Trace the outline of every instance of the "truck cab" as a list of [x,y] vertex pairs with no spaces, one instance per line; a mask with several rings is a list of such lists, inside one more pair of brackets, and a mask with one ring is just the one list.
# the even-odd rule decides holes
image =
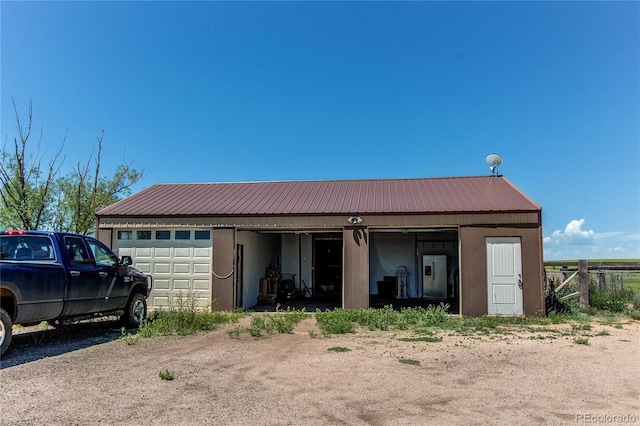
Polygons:
[[31,324],[43,321],[54,322],[69,322],[95,316],[118,315],[130,326],[139,326],[146,315],[146,300],[153,284],[150,277],[133,268],[131,257],[127,256],[120,258],[104,244],[95,238],[69,233],[34,231],[0,231],[0,304],[2,352],[7,348],[12,324]]

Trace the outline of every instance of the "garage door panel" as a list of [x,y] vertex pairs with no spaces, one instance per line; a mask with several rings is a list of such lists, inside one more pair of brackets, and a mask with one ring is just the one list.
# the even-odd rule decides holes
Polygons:
[[174,250],[173,257],[176,258],[190,258],[191,256],[191,248],[187,247],[185,248],[179,247],[181,248],[175,248]]
[[194,263],[193,268],[194,266],[193,273],[196,274],[206,274],[208,275],[210,271],[210,267],[209,263]]
[[209,281],[207,280],[200,280],[194,279],[193,282],[193,288],[197,290],[208,290],[209,288]]
[[211,254],[211,248],[194,248],[194,250],[193,254],[194,258],[210,258]]
[[153,272],[156,274],[169,274],[171,271],[171,264],[169,263],[160,263],[156,262],[155,264],[154,262]]
[[152,270],[152,265],[151,263],[141,262],[136,262],[136,268],[143,273],[148,274],[150,274]]
[[151,299],[151,304],[154,306],[168,306],[169,304],[169,300],[168,296],[154,296],[152,295]]
[[154,257],[159,258],[171,258],[171,248],[167,247],[156,247],[154,251]]
[[134,248],[124,248],[124,247],[117,250],[117,253],[119,257],[126,256],[131,256],[133,257],[135,255],[134,250]]
[[151,258],[153,253],[153,251],[151,247],[139,247],[135,249],[135,257],[138,258]]
[[182,274],[180,273],[188,274],[190,271],[190,264],[188,263],[174,263],[173,266],[173,272],[177,274]]
[[153,284],[153,290],[170,290],[170,279],[159,279],[155,278]]
[[191,287],[189,285],[191,280],[187,279],[174,279],[173,282],[174,286],[173,284],[174,289],[179,290],[187,290]]

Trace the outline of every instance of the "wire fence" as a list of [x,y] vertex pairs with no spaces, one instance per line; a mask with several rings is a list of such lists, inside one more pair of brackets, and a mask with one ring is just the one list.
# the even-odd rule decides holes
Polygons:
[[545,283],[546,307],[548,312],[553,310],[559,311],[567,308],[568,301],[579,298],[581,308],[592,308],[616,312],[620,312],[630,309],[640,309],[640,270],[624,269],[620,270],[610,269],[591,269],[583,268],[581,275],[578,270],[568,268],[563,270],[551,269],[545,269]]
[[[590,287],[594,286],[603,291],[607,290],[614,292],[620,291],[624,289],[629,289],[635,291],[640,291],[640,271],[618,270],[596,270],[594,271],[588,271],[588,278]],[[565,270],[561,271],[555,270],[545,270],[545,285],[548,287],[557,287],[574,274],[576,270]],[[570,289],[575,289],[578,284],[577,278],[573,283],[565,286]]]

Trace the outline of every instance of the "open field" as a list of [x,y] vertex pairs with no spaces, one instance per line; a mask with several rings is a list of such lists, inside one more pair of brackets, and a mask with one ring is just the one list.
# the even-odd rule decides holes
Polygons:
[[[183,425],[217,424],[234,425],[316,425],[339,424],[359,425],[488,424],[580,424],[592,416],[631,416],[640,424],[640,323],[631,320],[509,326],[464,332],[442,329],[429,333],[360,330],[354,334],[324,337],[313,318],[306,318],[289,334],[275,334],[253,339],[248,333],[233,334],[238,325],[227,325],[209,333],[141,339],[122,339],[117,324],[106,322],[91,326],[78,323],[53,340],[48,333],[62,333],[37,327],[19,330],[13,345],[2,360],[0,408],[2,425],[134,424]],[[240,325],[248,328],[250,317],[244,317]]]

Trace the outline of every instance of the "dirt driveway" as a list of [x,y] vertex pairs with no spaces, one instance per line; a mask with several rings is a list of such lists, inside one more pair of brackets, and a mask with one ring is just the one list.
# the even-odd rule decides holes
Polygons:
[[[472,336],[440,331],[441,342],[399,339],[415,337],[408,333],[362,331],[354,335],[323,337],[312,318],[304,320],[292,334],[253,338],[245,333],[233,339],[224,328],[205,334],[144,339],[130,346],[121,338],[117,323],[81,324],[69,328],[63,336],[56,330],[23,330],[2,360],[0,410],[1,425],[92,425],[96,424],[213,425],[300,425],[555,424],[615,423],[640,424],[640,323],[630,322],[619,325],[591,323],[591,329],[577,332],[569,325],[547,326],[515,332]],[[160,371],[172,371],[175,380],[161,380]],[[588,339],[588,344],[577,344],[575,338]]]

